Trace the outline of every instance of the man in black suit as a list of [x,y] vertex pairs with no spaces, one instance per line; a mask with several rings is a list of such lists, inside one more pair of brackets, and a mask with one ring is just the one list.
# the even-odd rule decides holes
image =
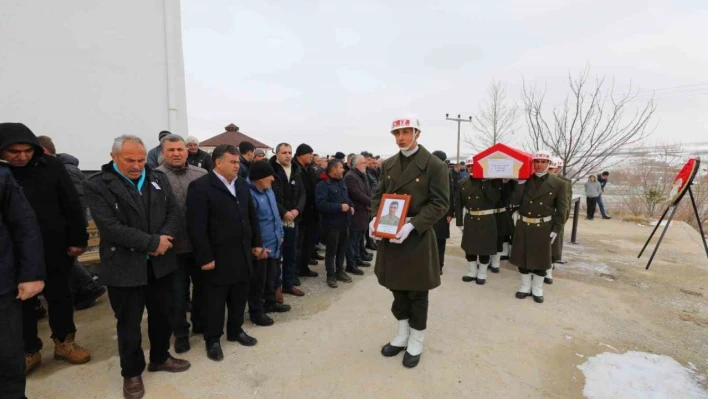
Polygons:
[[204,272],[205,290],[205,327],[204,336],[208,358],[217,361],[224,360],[219,338],[223,335],[225,306],[228,306],[227,341],[238,342],[245,346],[254,346],[258,341],[244,332],[242,328],[246,303],[248,298],[250,277],[253,273],[252,258],[267,259],[268,250],[262,248],[258,218],[248,183],[237,176],[240,166],[239,151],[232,145],[218,145],[212,153],[214,169],[206,175],[195,180],[189,185],[187,197],[187,219],[189,236],[193,245],[196,262]]

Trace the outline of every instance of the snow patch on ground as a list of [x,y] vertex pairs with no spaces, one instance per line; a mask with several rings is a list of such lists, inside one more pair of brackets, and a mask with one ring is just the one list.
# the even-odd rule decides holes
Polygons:
[[671,357],[640,352],[631,351],[623,354],[609,353],[603,353],[593,357],[589,357],[584,364],[577,366],[585,374],[585,385],[583,395],[590,399],[621,398],[664,399],[662,398],[708,399],[708,392],[699,385],[698,381],[703,380],[694,371],[681,365]]

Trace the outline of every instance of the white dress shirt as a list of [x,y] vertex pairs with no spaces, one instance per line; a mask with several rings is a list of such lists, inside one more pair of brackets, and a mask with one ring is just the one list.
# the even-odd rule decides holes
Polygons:
[[227,180],[227,179],[215,171],[214,170],[215,175],[224,183],[226,187],[233,196],[236,197],[236,190],[235,183],[236,179],[232,180],[230,184]]

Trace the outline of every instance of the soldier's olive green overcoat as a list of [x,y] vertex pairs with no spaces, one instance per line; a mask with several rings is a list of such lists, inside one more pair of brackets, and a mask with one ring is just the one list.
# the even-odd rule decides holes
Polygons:
[[[565,224],[559,233],[557,238],[552,245],[552,255],[555,260],[559,260],[562,259]],[[572,195],[572,181],[564,176],[558,175],[554,175],[565,183],[566,189],[566,194],[568,198],[568,205],[567,210],[565,215],[567,220],[569,216],[571,207]]]
[[458,181],[457,199],[455,199],[456,217],[457,226],[464,226],[461,248],[469,255],[493,255],[497,253],[497,219],[495,214],[473,216],[468,211],[465,215],[463,225],[463,208],[473,212],[477,211],[494,210],[501,199],[501,180],[485,180],[468,177]]
[[449,200],[448,170],[446,165],[421,145],[418,150],[411,158],[406,168],[402,168],[402,156],[400,152],[383,163],[379,185],[372,201],[372,209],[378,209],[383,193],[409,194],[412,198],[407,217],[412,217],[410,222],[415,228],[404,242],[400,244],[391,243],[388,239],[383,239],[378,246],[375,268],[375,272],[380,284],[391,290],[430,290],[440,285],[440,270],[434,224],[448,212]]
[[534,175],[524,184],[518,184],[512,198],[512,204],[519,205],[519,216],[534,218],[553,217],[550,222],[534,224],[529,224],[519,219],[516,224],[511,256],[509,261],[515,266],[532,270],[548,270],[551,266],[551,243],[550,232],[559,234],[566,220],[568,204],[568,199],[565,182],[553,175],[546,175],[539,179]]

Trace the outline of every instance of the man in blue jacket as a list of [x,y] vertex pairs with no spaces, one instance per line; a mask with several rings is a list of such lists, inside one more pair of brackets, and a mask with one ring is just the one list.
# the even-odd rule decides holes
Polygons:
[[262,246],[267,255],[264,259],[254,260],[254,271],[250,283],[248,303],[250,318],[253,323],[260,326],[269,326],[274,324],[273,320],[264,313],[271,312],[287,312],[291,310],[290,305],[281,304],[276,301],[276,281],[280,271],[278,260],[281,254],[284,232],[283,226],[279,213],[278,207],[272,187],[274,171],[268,161],[258,161],[251,164],[248,180],[251,195],[255,206],[262,239]]
[[14,179],[5,162],[0,162],[0,248],[4,248],[0,253],[0,319],[3,323],[0,333],[0,391],[3,397],[24,398],[25,388],[23,341],[22,328],[22,302],[37,295],[44,287],[45,269],[41,233],[33,210],[19,185]]
[[344,169],[342,162],[336,159],[329,162],[325,171],[320,175],[320,181],[317,185],[315,195],[317,210],[320,212],[324,234],[323,240],[326,246],[325,262],[327,275],[327,284],[332,288],[337,288],[337,281],[349,283],[353,280],[346,274],[344,268],[348,238],[348,230],[354,210],[354,205],[348,195],[348,189],[343,179]]

